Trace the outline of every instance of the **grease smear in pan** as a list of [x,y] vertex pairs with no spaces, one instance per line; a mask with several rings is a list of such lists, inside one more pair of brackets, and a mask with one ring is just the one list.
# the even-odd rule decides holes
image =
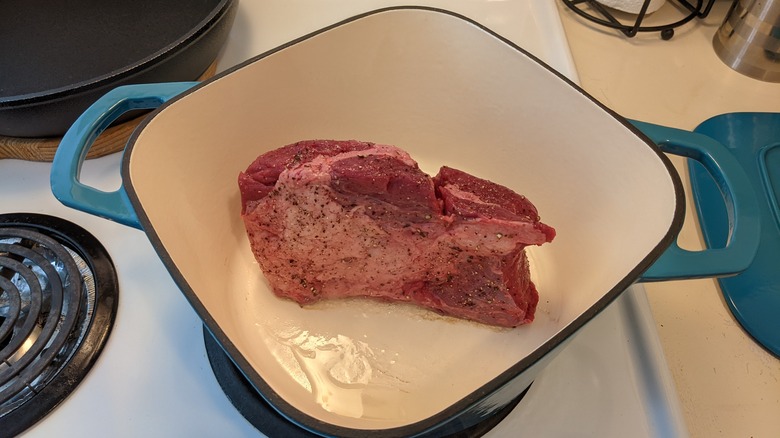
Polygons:
[[[340,424],[364,427],[397,426],[414,422],[440,411],[481,386],[521,359],[540,342],[538,330],[528,330],[531,325],[549,334],[548,328],[553,327],[560,299],[553,294],[543,292],[534,324],[511,329],[500,328],[444,316],[411,304],[382,302],[365,298],[352,298],[324,301],[304,307],[274,295],[260,272],[241,293],[232,298],[238,321],[250,323],[239,327],[248,350],[242,352],[256,370],[285,401],[304,412]],[[546,264],[537,259],[535,246],[529,253],[532,279],[536,281]],[[257,266],[246,266],[255,274]]]

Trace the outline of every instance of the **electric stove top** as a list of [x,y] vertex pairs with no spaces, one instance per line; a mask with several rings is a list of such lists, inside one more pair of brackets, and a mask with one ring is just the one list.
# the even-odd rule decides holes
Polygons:
[[[49,186],[50,164],[2,159],[0,169],[0,214],[33,213],[62,218],[89,232],[105,248],[116,269],[119,291],[117,314],[108,340],[84,379],[53,410],[26,430],[24,437],[77,436],[208,436],[259,437],[263,435],[227,395],[212,368],[201,322],[166,271],[143,232],[64,207],[52,196]],[[687,435],[676,395],[642,286],[633,286],[578,333],[560,355],[537,378],[523,398],[498,423],[478,434],[488,437],[533,436],[667,437]],[[410,3],[373,0],[269,0],[261,2],[243,1],[228,41],[217,62],[220,71],[292,39],[356,14],[381,7]],[[526,49],[576,82],[576,75],[556,7],[553,1],[433,0],[413,3],[443,8],[469,16]],[[109,191],[119,186],[120,153],[88,161],[82,171],[82,182]]]

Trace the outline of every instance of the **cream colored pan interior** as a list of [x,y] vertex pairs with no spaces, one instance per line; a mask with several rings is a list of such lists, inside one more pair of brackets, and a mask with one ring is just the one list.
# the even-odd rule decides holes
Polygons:
[[[509,370],[599,304],[653,252],[668,233],[678,207],[667,165],[655,150],[593,100],[518,49],[475,24],[452,15],[429,10],[403,9],[377,13],[342,24],[248,63],[166,106],[145,125],[131,147],[127,175],[141,208],[136,207],[156,247],[186,283],[183,289],[207,323],[219,328],[241,356],[271,389],[297,410],[331,424],[360,429],[378,429],[406,425],[436,414]],[[533,275],[541,296],[535,323],[515,329],[500,329],[443,317],[415,307],[355,299],[327,302],[304,308],[273,296],[249,249],[241,220],[237,176],[258,154],[299,140],[317,138],[356,139],[396,145],[408,151],[427,172],[435,174],[441,164],[459,168],[509,187],[531,198],[544,220],[558,230],[554,243],[529,249]]]

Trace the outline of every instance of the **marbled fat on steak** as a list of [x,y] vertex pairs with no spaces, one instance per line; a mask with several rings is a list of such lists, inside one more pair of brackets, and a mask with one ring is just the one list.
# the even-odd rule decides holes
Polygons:
[[397,147],[357,141],[312,140],[295,143],[261,155],[238,178],[242,201],[242,214],[253,253],[276,295],[291,299],[302,305],[325,299],[360,296],[415,303],[443,314],[497,326],[512,327],[532,321],[538,300],[537,290],[531,281],[524,246],[551,242],[556,230],[541,222],[536,209],[529,200],[507,188],[446,166],[433,178],[423,172],[409,155]]

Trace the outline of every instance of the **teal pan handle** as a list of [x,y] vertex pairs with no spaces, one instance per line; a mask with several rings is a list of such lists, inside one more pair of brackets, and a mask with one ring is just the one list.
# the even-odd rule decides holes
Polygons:
[[[652,281],[732,275],[743,271],[750,265],[758,247],[760,228],[757,202],[746,175],[734,157],[718,142],[704,135],[644,122],[631,122],[665,152],[692,158],[701,162],[717,183],[724,196],[729,218],[729,238],[724,248],[712,248],[701,251],[690,251],[680,248],[675,241],[641,277],[640,281]],[[199,82],[177,82],[171,83],[129,85],[116,88],[103,96],[90,106],[74,123],[64,136],[55,155],[50,176],[52,191],[57,199],[67,206],[139,229],[143,229],[123,185],[114,192],[106,192],[82,184],[79,180],[82,165],[91,146],[99,135],[114,121],[127,111],[155,108],[194,86]]]
[[758,249],[760,234],[760,220],[758,202],[747,175],[736,159],[721,143],[705,135],[638,121],[630,121],[634,125],[654,142],[665,152],[693,159],[701,163],[713,178],[723,195],[729,221],[729,234],[726,244],[723,248],[708,248],[701,251],[691,251],[680,248],[675,240],[651,267],[640,277],[640,281],[651,281],[726,276],[738,274],[749,267]]
[[113,122],[123,114],[132,110],[156,108],[172,98],[199,83],[197,82],[175,82],[169,83],[129,85],[115,88],[97,100],[77,119],[63,137],[54,156],[50,178],[50,182],[53,194],[64,205],[139,229],[143,229],[123,185],[114,192],[105,192],[83,184],[79,179],[82,166],[89,150],[99,135]]

